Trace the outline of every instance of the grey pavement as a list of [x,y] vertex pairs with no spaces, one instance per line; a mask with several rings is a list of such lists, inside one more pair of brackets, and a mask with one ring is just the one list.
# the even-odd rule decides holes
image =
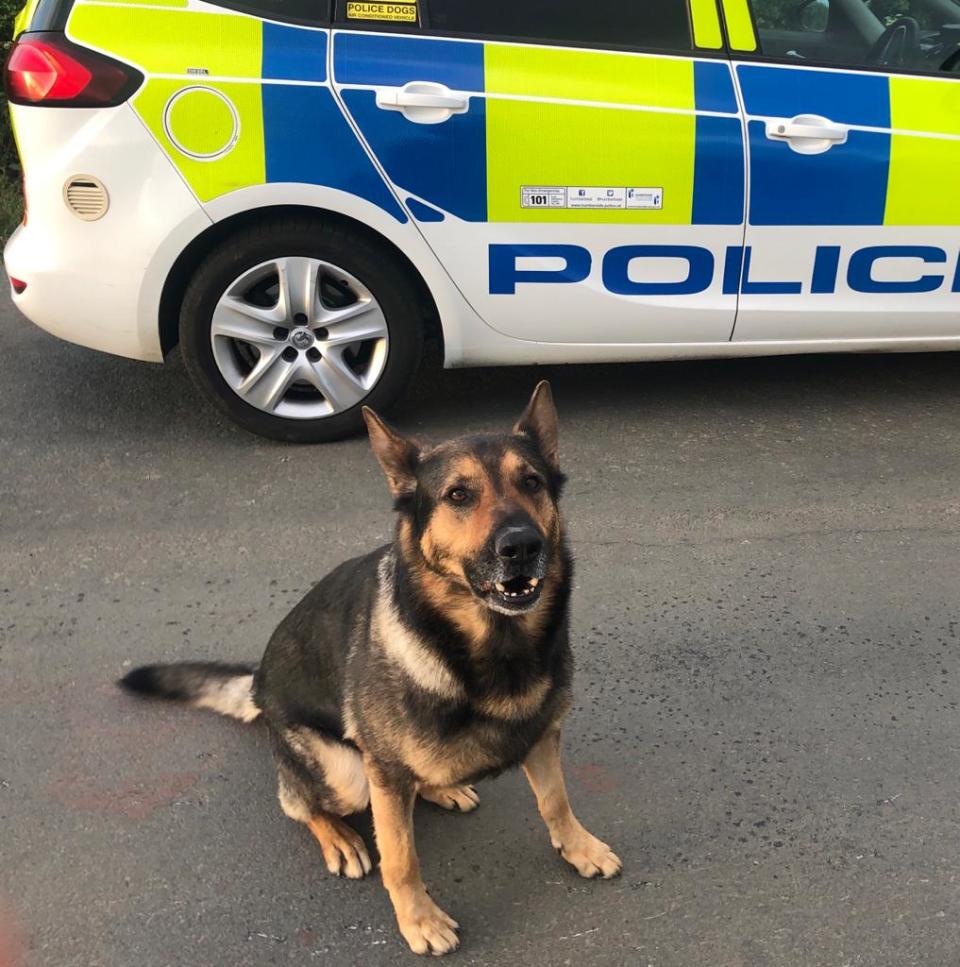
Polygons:
[[[467,816],[418,805],[416,835],[432,895],[463,924],[463,945],[451,963],[486,965],[652,965],[656,967],[949,967],[960,963],[960,658],[958,596],[960,533],[960,360],[952,355],[809,358],[433,373],[393,415],[403,428],[435,440],[462,430],[508,425],[544,374],[553,380],[570,483],[565,503],[577,566],[573,624],[579,676],[564,745],[572,800],[585,824],[616,847],[626,869],[616,882],[583,882],[553,853],[520,774],[481,785],[482,808]],[[389,495],[363,439],[309,449],[270,444],[235,430],[199,402],[177,358],[164,368],[112,358],[60,342],[25,323],[4,299],[0,307],[0,893],[27,938],[29,965],[113,967],[411,964],[376,876],[358,884],[329,877],[307,832],[284,818],[277,805],[268,750],[259,729],[119,695],[111,682],[133,662],[187,658],[256,659],[283,612],[335,563],[386,540],[392,528]]]

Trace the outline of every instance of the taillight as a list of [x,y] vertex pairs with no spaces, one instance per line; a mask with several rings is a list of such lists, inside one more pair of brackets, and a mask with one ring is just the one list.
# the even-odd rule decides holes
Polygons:
[[4,68],[4,85],[7,97],[12,103],[42,106],[103,107],[118,105],[127,99],[141,84],[143,76],[132,68],[98,53],[71,43],[63,34],[42,32],[22,34],[12,47]]

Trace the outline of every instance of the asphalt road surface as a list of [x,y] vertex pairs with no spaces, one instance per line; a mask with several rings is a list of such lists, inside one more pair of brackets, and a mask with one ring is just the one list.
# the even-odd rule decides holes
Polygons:
[[[562,457],[571,479],[565,504],[577,565],[573,623],[579,677],[564,744],[571,796],[582,820],[624,858],[625,874],[612,882],[584,882],[554,854],[519,773],[480,785],[481,809],[465,816],[418,804],[415,827],[431,893],[463,924],[459,964],[693,967],[950,967],[960,962],[960,660],[958,586],[960,538],[960,358],[945,354],[448,372],[425,376],[394,420],[428,439],[510,424],[540,376],[551,377],[562,418]],[[27,941],[26,964],[56,967],[231,967],[300,964],[412,964],[377,876],[360,883],[331,879],[309,834],[280,814],[265,736],[256,728],[120,695],[111,682],[133,663],[188,658],[256,659],[283,612],[335,563],[384,541],[392,531],[390,499],[364,439],[309,449],[270,444],[233,429],[199,402],[178,359],[163,368],[108,357],[62,343],[25,323],[4,300],[0,306],[0,896]]]

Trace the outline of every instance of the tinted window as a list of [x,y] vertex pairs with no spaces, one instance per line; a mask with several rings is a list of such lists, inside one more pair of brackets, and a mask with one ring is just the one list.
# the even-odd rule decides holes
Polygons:
[[433,30],[511,39],[606,46],[625,46],[676,51],[692,50],[691,34],[686,0],[425,0],[429,26]]
[[857,68],[872,68],[890,71],[952,72],[960,75],[960,3],[955,0],[751,0],[761,52],[772,57]]
[[250,14],[259,17],[276,21],[316,25],[330,23],[330,0],[208,0],[214,5]]

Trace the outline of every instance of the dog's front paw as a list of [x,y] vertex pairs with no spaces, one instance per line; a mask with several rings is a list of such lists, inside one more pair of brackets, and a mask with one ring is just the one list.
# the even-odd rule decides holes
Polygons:
[[622,869],[622,862],[606,843],[601,841],[583,829],[572,839],[562,843],[553,843],[563,858],[575,868],[581,876],[588,878],[602,877],[608,879],[618,875]]
[[457,932],[459,924],[438,907],[425,893],[402,915],[398,911],[397,916],[399,929],[413,952],[422,955],[430,954],[436,956],[441,956],[458,948],[460,941]]
[[422,787],[419,795],[424,799],[448,810],[466,812],[476,809],[479,804],[479,796],[474,787],[469,785],[459,785],[446,787]]

